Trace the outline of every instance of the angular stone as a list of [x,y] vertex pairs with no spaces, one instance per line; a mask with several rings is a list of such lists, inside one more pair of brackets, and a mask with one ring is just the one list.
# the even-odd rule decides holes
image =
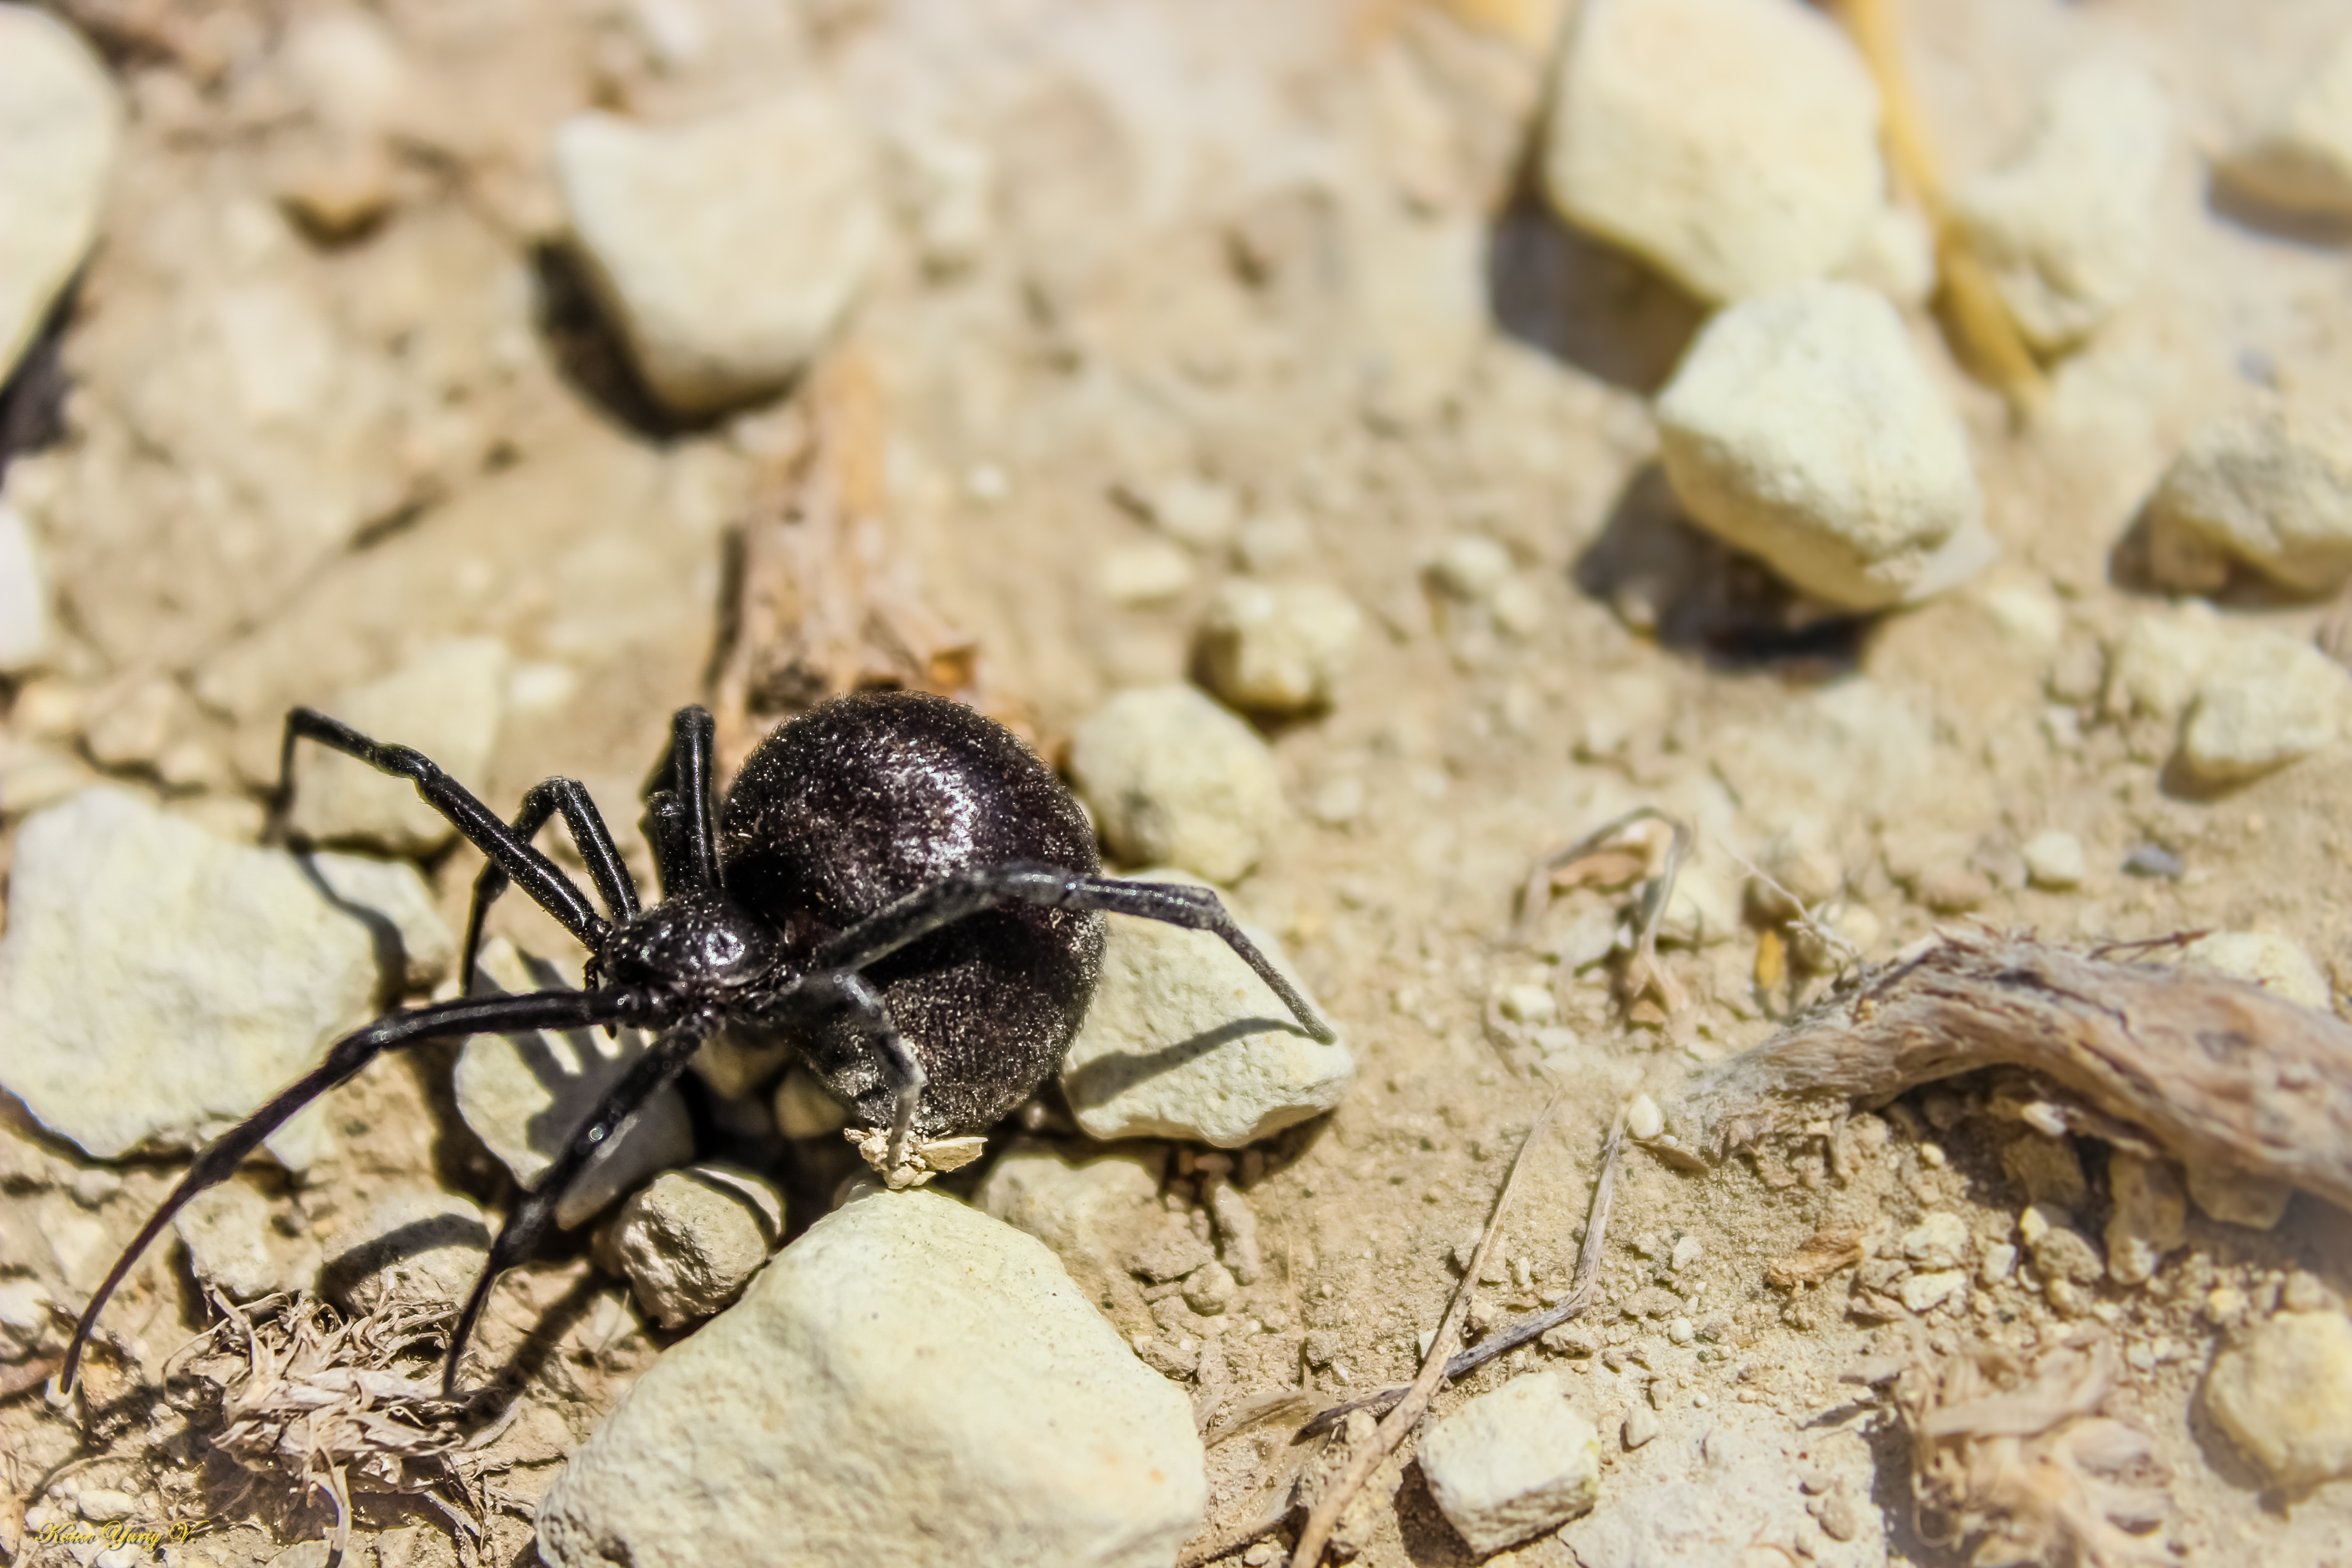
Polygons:
[[322,1294],[347,1310],[367,1313],[392,1302],[457,1305],[467,1300],[488,1261],[490,1232],[482,1210],[465,1198],[437,1191],[395,1194],[379,1201],[362,1216],[328,1239],[320,1276]]
[[1172,684],[1123,691],[1079,725],[1069,753],[1072,780],[1115,856],[1130,863],[1174,865],[1222,884],[1235,881],[1254,866],[1282,807],[1281,787],[1268,747],[1247,725],[1192,686]]
[[1965,1220],[1948,1211],[1937,1211],[1929,1214],[1899,1238],[1904,1257],[1919,1270],[1946,1270],[1962,1267],[1972,1251],[1972,1241]]
[[1556,1373],[1523,1374],[1446,1415],[1419,1441],[1418,1457],[1433,1499],[1473,1552],[1483,1557],[1550,1530],[1592,1508],[1600,1493],[1599,1436],[1591,1422],[1570,1408]]
[[2344,670],[2315,647],[2280,635],[2257,633],[2233,642],[2207,676],[2183,722],[2178,762],[2196,783],[2211,788],[2237,784],[2284,767],[2333,743],[2342,732],[2351,685]]
[[1023,1141],[1003,1152],[971,1199],[976,1208],[1042,1241],[1056,1254],[1076,1286],[1129,1336],[1151,1332],[1154,1324],[1125,1262],[1125,1253],[1139,1226],[1152,1218],[1160,1198],[1157,1163],[1133,1154],[1115,1153],[1073,1163],[1049,1144]]
[[2140,68],[2120,59],[2099,59],[2069,70],[2053,86],[2032,140],[2015,163],[1966,184],[1954,195],[1954,216],[1968,234],[2026,340],[2044,351],[2066,348],[2087,335],[2137,291],[2154,258],[2156,202],[2168,153],[2169,111],[2163,90]]
[[771,1183],[733,1166],[705,1164],[664,1173],[625,1202],[614,1221],[611,1246],[646,1312],[667,1329],[676,1329],[693,1320],[711,1316],[732,1303],[782,1238],[783,1201]]
[[[355,913],[328,901],[294,856],[226,842],[123,789],[99,785],[26,820],[16,841],[7,933],[0,947],[0,1080],[51,1131],[100,1158],[200,1146],[244,1117],[319,1059],[329,1044],[373,1017],[386,980],[372,924],[381,920],[413,952],[449,943],[413,868],[323,855],[314,859],[322,879],[363,897],[367,885],[396,884],[392,909]],[[316,1109],[299,1114],[268,1141],[273,1156],[296,1169],[310,1161],[320,1124]]]
[[[1110,918],[1100,978],[1091,1006],[1064,1061],[1061,1082],[1080,1126],[1093,1138],[1176,1137],[1236,1148],[1328,1110],[1343,1096],[1354,1078],[1354,1059],[1343,1043],[1322,1044],[1307,1037],[1265,983],[1218,936],[1156,922]],[[1245,924],[1241,928],[1270,962],[1297,983],[1286,956],[1269,935]],[[1138,881],[1199,882],[1179,871],[1138,873]]]
[[[503,712],[508,655],[496,639],[467,637],[428,645],[394,674],[320,703],[321,710],[375,740],[416,750],[478,794],[481,794]],[[360,843],[403,857],[425,855],[454,839],[457,829],[419,797],[413,783],[307,741],[297,745],[292,827],[301,837],[316,842]]]
[[0,188],[9,195],[0,208],[0,382],[5,381],[43,323],[53,301],[93,244],[121,133],[122,104],[106,68],[77,35],[39,7],[0,5]]
[[[460,1051],[453,1079],[458,1110],[468,1126],[524,1186],[531,1187],[648,1042],[638,1031],[623,1029],[616,1040],[599,1029],[470,1036]],[[685,1164],[694,1156],[692,1131],[683,1100],[673,1084],[656,1092],[593,1156],[558,1205],[557,1223],[562,1229],[576,1226],[666,1168]],[[477,994],[515,994],[569,985],[554,965],[521,955],[503,939],[494,939],[482,949]]]
[[191,1270],[199,1282],[239,1302],[276,1292],[315,1289],[322,1260],[321,1249],[315,1242],[284,1237],[273,1226],[273,1207],[267,1198],[242,1182],[233,1181],[196,1195],[174,1219],[174,1230],[188,1250]]
[[540,1552],[553,1568],[683,1568],[715,1562],[956,1568],[1011,1561],[1049,1568],[1163,1568],[1200,1523],[1207,1499],[1203,1456],[1186,1395],[1137,1359],[1040,1243],[940,1194],[873,1192],[819,1221],[763,1270],[741,1301],[663,1355],[582,1448],[539,1506]]
[[2303,400],[2260,394],[2198,429],[2167,470],[2147,506],[2150,572],[2166,587],[2208,593],[2226,584],[2233,563],[2242,563],[2293,593],[2315,595],[2336,592],[2352,576],[2352,421],[2340,409]]
[[1996,549],[1982,521],[1982,500],[1958,416],[1916,357],[1899,318],[1884,298],[1853,283],[1811,283],[1751,300],[1718,313],[1702,331],[1656,404],[1664,468],[1675,493],[1695,521],[1736,548],[1756,554],[1796,587],[1849,610],[1874,610],[1927,596],[1969,576],[1990,561]]
[[2326,1010],[2332,1005],[2328,982],[2308,952],[2290,937],[2269,931],[2215,931],[2185,944],[2179,955],[2181,963],[2200,965],[2261,986],[2305,1007]]
[[2242,1450],[2279,1486],[2304,1488],[2352,1473],[2352,1321],[2339,1311],[2279,1312],[2217,1357],[2206,1384],[2208,1411]]
[[2324,215],[2352,215],[2352,31],[2347,31],[2322,50],[2312,70],[2286,97],[2275,119],[2219,163],[2217,171],[2229,184],[2260,200],[2291,210]]
[[1703,300],[1741,300],[1829,274],[1859,251],[1885,200],[1877,91],[1853,47],[1828,18],[1794,0],[1594,0],[1583,9],[1559,63],[1543,166],[1546,192],[1563,218],[1646,258]]
[[569,121],[557,133],[553,162],[569,219],[596,289],[653,395],[681,414],[706,413],[776,391],[809,363],[863,285],[883,247],[884,217],[862,126],[831,96],[805,88],[693,124],[656,129],[596,111]]
[[1362,613],[1344,593],[1321,584],[1268,584],[1234,578],[1220,588],[1201,629],[1201,649],[1209,683],[1222,699],[1240,709],[1292,714],[1328,704],[1336,683],[1352,661],[1362,626]]

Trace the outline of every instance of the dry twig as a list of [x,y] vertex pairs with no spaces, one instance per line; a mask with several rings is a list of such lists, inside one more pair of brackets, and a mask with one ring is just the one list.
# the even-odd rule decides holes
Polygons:
[[1527,942],[1561,878],[1583,864],[1601,859],[1626,868],[1619,879],[1627,880],[1647,869],[1654,857],[1646,844],[1636,853],[1610,854],[1611,848],[1636,825],[1650,822],[1664,824],[1671,833],[1663,858],[1643,884],[1637,909],[1636,949],[1627,977],[1628,1001],[1653,992],[1670,1016],[1679,1014],[1686,1004],[1681,991],[1656,959],[1656,943],[1681,868],[1690,852],[1693,837],[1689,826],[1654,807],[1640,807],[1614,818],[1567,847],[1546,854],[1531,870],[1520,891],[1514,940]]
[[1292,1562],[1292,1568],[1317,1568],[1333,1530],[1347,1505],[1423,1415],[1444,1378],[1454,1347],[1458,1342],[1483,1269],[1501,1233],[1502,1223],[1528,1153],[1549,1124],[1559,1100],[1556,1094],[1539,1111],[1514,1157],[1478,1244],[1434,1333],[1418,1376],[1375,1430],[1371,1439],[1355,1449],[1307,1515]]
[[2169,1475],[2145,1432],[2097,1412],[2119,1380],[2113,1342],[2105,1338],[2046,1353],[2030,1367],[2005,1351],[1981,1346],[1949,1356],[1937,1356],[1912,1326],[1906,1352],[1876,1359],[1847,1374],[1852,1380],[1881,1384],[1912,1437],[1915,1521],[1924,1540],[1943,1546],[1969,1546],[1979,1568],[2069,1562],[2091,1568],[2171,1561],[2159,1542],[2132,1532],[2152,1530],[2167,1513]]
[[1696,1075],[1668,1115],[1687,1145],[1717,1159],[1762,1136],[1885,1102],[1916,1085],[1990,1066],[2024,1068],[2077,1097],[2088,1110],[2069,1113],[2079,1128],[2199,1168],[2279,1181],[2352,1210],[2352,1025],[2284,1000],[2257,986],[2192,970],[2115,963],[2048,946],[2026,935],[1949,931],[1827,999],[1766,1043]]
[[722,628],[711,679],[719,765],[728,776],[775,723],[827,698],[869,686],[921,689],[971,702],[1003,721],[1020,718],[989,697],[974,644],[929,608],[914,589],[890,539],[885,465],[887,434],[880,387],[870,360],[854,346],[835,353],[812,374],[806,391],[780,424],[755,484],[751,513],[740,531],[736,591]]

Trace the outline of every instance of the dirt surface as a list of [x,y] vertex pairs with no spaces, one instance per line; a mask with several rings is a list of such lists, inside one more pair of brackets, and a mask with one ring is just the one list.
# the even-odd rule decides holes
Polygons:
[[[2040,85],[2062,63],[2119,51],[2172,90],[2182,132],[2149,283],[2019,425],[1915,313],[1917,345],[1949,384],[2004,551],[1966,587],[1900,615],[1792,632],[1784,598],[1672,516],[1646,404],[1701,319],[1696,307],[1630,259],[1557,226],[1528,190],[1527,163],[1559,16],[1540,0],[1451,5],[382,1],[415,92],[395,137],[388,210],[361,233],[324,243],[273,199],[314,127],[275,64],[298,4],[66,5],[103,44],[132,109],[100,246],[54,342],[57,427],[6,472],[36,521],[66,635],[51,671],[6,693],[10,742],[129,782],[221,831],[257,833],[282,713],[393,669],[433,637],[499,637],[523,669],[487,776],[467,781],[494,804],[564,773],[585,780],[648,877],[632,804],[673,709],[709,696],[729,558],[783,403],[682,427],[650,411],[560,248],[549,139],[592,104],[685,121],[783,83],[830,82],[881,140],[948,127],[990,152],[985,236],[968,260],[928,264],[906,211],[844,334],[874,367],[887,427],[889,569],[978,648],[1050,755],[1116,689],[1183,678],[1215,583],[1230,573],[1339,586],[1368,611],[1368,636],[1327,712],[1268,726],[1289,815],[1229,900],[1278,936],[1357,1055],[1359,1078],[1334,1113],[1243,1153],[1266,1273],[1213,1331],[1171,1297],[1151,1304],[1161,1334],[1218,1345],[1234,1408],[1255,1393],[1302,1387],[1319,1403],[1405,1381],[1504,1170],[1548,1095],[1565,1097],[1530,1156],[1484,1312],[1499,1318],[1557,1297],[1611,1117],[1766,1037],[1793,1005],[1779,932],[1727,923],[1699,946],[1669,942],[1665,972],[1688,997],[1627,1009],[1620,964],[1574,966],[1596,920],[1605,932],[1625,901],[1591,888],[1515,932],[1515,899],[1531,863],[1624,809],[1654,805],[1696,826],[1690,883],[1735,916],[1749,863],[1830,866],[1832,916],[1883,959],[1963,905],[2062,942],[2265,929],[2352,987],[2342,746],[2220,797],[2177,793],[2167,740],[2102,705],[2105,651],[2156,602],[2119,584],[2112,561],[2164,463],[2248,379],[2319,396],[2352,392],[2336,237],[2265,226],[2215,202],[2197,154],[2248,122],[2343,9],[2324,0],[2251,8],[2041,0],[1910,6],[1910,57],[1948,164],[1963,174],[1999,161],[2023,133]],[[1921,1538],[1901,1428],[1844,1371],[1873,1353],[1988,1341],[2028,1357],[2088,1330],[2120,1353],[2123,1386],[2108,1405],[2153,1437],[2170,1497],[2153,1550],[2172,1561],[2344,1562],[2352,1487],[2275,1495],[2202,1413],[2226,1287],[2258,1316],[2295,1270],[2352,1294],[2352,1215],[2299,1196],[2274,1230],[2207,1220],[2146,1284],[2048,1292],[2015,1272],[1914,1314],[1896,1301],[1900,1236],[1932,1210],[1964,1219],[1977,1250],[2017,1243],[2021,1212],[2071,1183],[2070,1205],[2093,1237],[2105,1222],[2108,1150],[2048,1139],[1962,1081],[1690,1172],[1641,1152],[1625,1164],[1602,1279],[1604,1306],[1575,1328],[1482,1370],[1436,1408],[1549,1365],[1605,1436],[1601,1507],[1493,1562],[1654,1562],[1625,1521],[1770,1493],[1754,1536],[1694,1562],[1960,1560]],[[160,1246],[110,1310],[138,1364],[102,1358],[79,1401],[0,1403],[0,1533],[17,1561],[66,1561],[20,1534],[22,1510],[100,1486],[205,1523],[164,1560],[244,1566],[307,1539],[331,1516],[203,1451],[202,1426],[139,1385],[209,1320],[176,1245]],[[512,1423],[478,1456],[511,1502],[489,1512],[485,1558],[532,1561],[529,1504],[666,1339],[592,1263],[583,1238],[515,1271],[485,1334],[521,1392]],[[380,1061],[329,1100],[330,1150],[299,1184],[269,1166],[244,1177],[300,1234],[422,1181],[498,1205],[512,1195],[453,1110],[450,1051]],[[104,1164],[27,1129],[0,1132],[9,1251],[86,1291],[180,1167]],[[1244,520],[1238,541],[1186,542],[1192,580],[1163,603],[1122,604],[1102,580],[1114,554],[1165,537],[1124,499],[1189,478],[1222,487]],[[820,1214],[849,1159],[837,1142],[794,1144],[694,1089],[704,1150],[761,1166],[786,1188],[793,1231]],[[1409,1452],[1378,1475],[1357,1546],[1381,1568],[1466,1562]],[[1538,612],[1508,618],[1448,598],[1429,574],[1465,534],[1501,542]],[[365,1500],[347,1562],[427,1565],[457,1557],[446,1522],[407,1503]],[[1276,1428],[1212,1449],[1213,1524],[1236,1525],[1287,1461]],[[1413,259],[1449,231],[1489,247],[1486,298],[1464,309]],[[1867,1256],[1793,1292],[1767,1270],[1823,1230],[1852,1230]],[[2048,828],[2077,835],[2089,873],[2078,890],[2028,887],[2021,846]],[[2231,601],[2221,613],[2308,636],[2321,605]],[[492,928],[562,956],[562,934],[518,898]],[[478,861],[456,850],[426,868],[454,923]],[[1164,1150],[1169,1205],[1192,1213],[1195,1152]],[[704,43],[664,56],[662,18],[696,17]],[[2177,857],[2178,879],[2127,876],[2145,845]],[[1658,1436],[1628,1450],[1625,1417],[1648,1411]],[[1028,1120],[1081,1152],[1051,1103]]]

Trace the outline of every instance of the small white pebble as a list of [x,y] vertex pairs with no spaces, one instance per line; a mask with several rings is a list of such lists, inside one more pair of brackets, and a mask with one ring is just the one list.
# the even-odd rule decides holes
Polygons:
[[1692,1397],[1692,1404],[1694,1408],[1704,1409],[1709,1405],[1709,1397],[1705,1393],[1696,1393]]
[[1556,1014],[1557,1005],[1549,986],[1524,983],[1507,987],[1499,998],[1499,1008],[1505,1017],[1514,1023],[1531,1024],[1549,1022]]
[[1678,1345],[1689,1344],[1696,1337],[1696,1330],[1691,1321],[1685,1317],[1678,1317],[1670,1321],[1667,1330],[1667,1336],[1672,1342]]
[[2029,879],[2033,886],[2051,890],[2068,890],[2081,886],[2086,872],[2085,854],[2079,839],[2071,833],[2053,829],[2039,834],[2025,845],[2022,854]]
[[1942,1168],[1947,1163],[1947,1153],[1940,1146],[1933,1143],[1922,1143],[1919,1152],[1921,1163],[1930,1168]]
[[1646,1140],[1657,1137],[1664,1129],[1663,1114],[1654,1099],[1647,1092],[1635,1095],[1628,1109],[1627,1130],[1629,1134],[1637,1139]]
[[965,480],[966,492],[975,500],[992,504],[1004,500],[1010,493],[1010,480],[1005,471],[996,465],[984,463],[975,466],[968,471]]

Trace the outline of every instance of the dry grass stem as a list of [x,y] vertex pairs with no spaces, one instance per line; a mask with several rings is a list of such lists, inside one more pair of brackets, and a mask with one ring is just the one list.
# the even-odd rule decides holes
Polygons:
[[[1628,1002],[1653,993],[1670,1016],[1681,1014],[1687,1000],[1656,957],[1657,940],[1682,867],[1692,848],[1693,836],[1689,826],[1653,807],[1641,807],[1619,816],[1567,847],[1546,854],[1530,872],[1520,891],[1513,940],[1527,942],[1555,890],[1576,886],[1619,886],[1646,873],[1637,907],[1636,947],[1626,978]],[[1628,831],[1647,823],[1661,824],[1670,831],[1661,858],[1653,841],[1642,839]]]
[[493,1501],[465,1451],[476,1438],[469,1426],[482,1410],[482,1393],[451,1398],[442,1394],[436,1367],[451,1314],[446,1306],[394,1302],[373,1313],[347,1321],[310,1296],[269,1297],[242,1309],[215,1295],[225,1320],[175,1355],[166,1380],[195,1383],[198,1406],[217,1404],[219,1424],[211,1445],[257,1476],[279,1475],[327,1496],[336,1512],[331,1549],[340,1557],[349,1539],[353,1488],[414,1496],[432,1505],[449,1521],[462,1555],[471,1562]]
[[1504,1218],[1528,1153],[1549,1125],[1559,1101],[1555,1094],[1538,1114],[1515,1155],[1481,1237],[1428,1348],[1418,1376],[1376,1429],[1370,1440],[1357,1447],[1309,1512],[1292,1559],[1292,1568],[1317,1568],[1332,1531],[1349,1501],[1421,1417],[1443,1381],[1477,1289],[1478,1279],[1500,1236]]

